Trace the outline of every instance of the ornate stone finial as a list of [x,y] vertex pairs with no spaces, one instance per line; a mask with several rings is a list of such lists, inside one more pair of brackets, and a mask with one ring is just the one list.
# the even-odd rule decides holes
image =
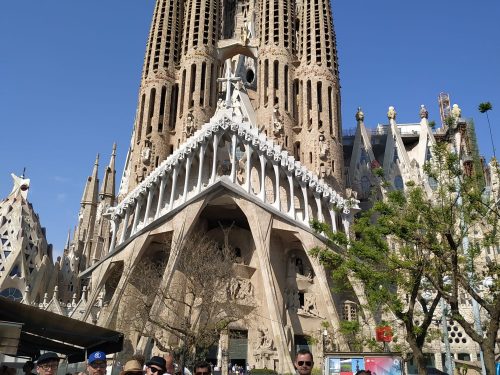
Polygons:
[[358,109],[356,113],[355,117],[358,122],[360,122],[364,121],[364,113],[362,111],[361,107],[358,107]]
[[422,104],[420,110],[419,114],[421,119],[426,118],[427,120],[428,116],[428,112],[425,107],[426,106]]
[[458,104],[453,104],[451,114],[452,112],[453,119],[454,117],[456,119],[461,118],[461,110]]
[[394,107],[393,106],[389,106],[387,114],[388,119],[391,120],[396,120],[396,118],[397,112],[396,112]]

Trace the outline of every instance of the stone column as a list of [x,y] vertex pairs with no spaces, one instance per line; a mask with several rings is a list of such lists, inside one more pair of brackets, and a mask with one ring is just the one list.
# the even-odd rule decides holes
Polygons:
[[231,151],[231,157],[232,161],[230,177],[231,182],[234,183],[236,178],[236,155],[237,139],[237,135],[233,133],[232,137],[232,141],[231,146],[232,146]]
[[294,183],[293,179],[292,172],[288,171],[287,174],[287,178],[289,183],[290,199],[290,205],[288,213],[288,215],[294,219],[295,219],[295,215],[294,188]]
[[144,224],[146,225],[148,223],[150,214],[153,197],[154,191],[154,184],[151,184],[148,188],[148,194],[147,198],[146,209],[144,217]]
[[315,192],[314,196],[317,207],[317,217],[316,219],[321,222],[325,221],[324,220],[322,210],[321,199],[319,194]]
[[281,205],[280,198],[280,181],[279,166],[277,162],[273,162],[273,167],[275,175],[275,200],[273,205],[279,210],[280,210],[280,203]]
[[338,228],[337,230],[336,212],[332,209],[330,207],[329,212],[331,218],[332,226],[332,230],[333,232],[337,232]]
[[253,151],[248,143],[246,146],[246,159],[247,157],[246,164],[246,174],[245,189],[249,194],[251,191],[251,166],[252,168],[251,162],[251,158]]
[[139,221],[139,217],[140,211],[142,207],[142,202],[143,198],[142,195],[139,195],[139,196],[137,199],[135,207],[133,224],[131,234],[135,234],[137,230],[137,226]]
[[309,227],[309,217],[308,198],[306,183],[305,182],[301,182],[300,184],[303,196],[304,206],[304,213],[303,220]]
[[204,157],[206,148],[206,144],[202,142],[199,152],[199,165],[198,174],[197,189],[197,193],[200,193],[202,184],[203,175]]
[[213,183],[215,182],[217,173],[217,155],[218,143],[219,139],[218,134],[214,134],[213,145],[213,155],[212,172],[210,182]]
[[109,253],[113,252],[115,247],[116,239],[116,234],[118,225],[119,217],[118,217],[110,221],[111,227],[111,232],[112,232],[111,236],[111,240],[108,252]]
[[259,153],[259,155],[261,170],[260,188],[259,197],[264,203],[265,201],[265,175],[266,163],[266,159],[263,154],[264,153]]
[[172,210],[174,202],[174,198],[176,191],[177,179],[178,171],[178,167],[177,164],[174,168],[173,174],[172,177],[172,183],[170,199],[169,206],[169,211]]
[[125,217],[122,223],[123,223],[123,227],[120,239],[120,243],[122,243],[124,242],[126,238],[126,234],[130,216],[130,209],[131,208],[127,207],[125,209]]
[[192,155],[189,155],[186,161],[185,172],[185,177],[183,193],[183,202],[186,202],[188,193],[187,191],[189,182],[190,173],[190,169],[192,161]]
[[161,175],[161,180],[159,189],[159,193],[158,202],[155,215],[155,219],[156,219],[160,216],[162,204],[163,203],[165,187],[166,183],[167,176],[165,173],[162,177]]

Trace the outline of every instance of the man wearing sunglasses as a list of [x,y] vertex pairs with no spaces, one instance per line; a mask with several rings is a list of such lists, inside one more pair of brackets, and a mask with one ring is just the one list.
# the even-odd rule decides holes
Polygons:
[[312,353],[308,350],[306,349],[302,349],[297,352],[294,364],[298,374],[301,375],[311,375],[313,366],[314,365]]
[[106,358],[106,354],[101,351],[97,351],[92,353],[88,356],[87,363],[87,375],[105,375],[107,366]]
[[150,360],[146,362],[147,369],[146,370],[146,374],[149,375],[163,375],[166,371],[166,363],[165,359],[159,356],[153,356]]
[[199,362],[195,365],[194,369],[195,375],[211,375],[211,367],[209,363],[205,362]]

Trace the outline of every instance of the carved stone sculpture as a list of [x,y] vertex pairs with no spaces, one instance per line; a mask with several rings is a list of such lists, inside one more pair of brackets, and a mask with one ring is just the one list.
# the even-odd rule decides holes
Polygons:
[[451,114],[452,112],[453,119],[454,117],[456,119],[461,118],[461,110],[458,104],[453,104]]
[[328,149],[328,143],[326,140],[324,135],[322,133],[319,137],[319,155],[321,159],[325,159],[327,157]]
[[277,136],[282,133],[283,129],[283,119],[279,111],[279,109],[278,105],[275,105],[273,111],[273,118],[272,116],[273,122],[273,133]]
[[394,107],[392,106],[390,106],[387,113],[387,116],[389,120],[396,120],[396,116],[397,114]]
[[356,120],[359,122],[364,121],[364,114],[361,109],[361,107],[358,107],[358,110],[355,116]]
[[420,118],[428,118],[428,112],[423,104],[422,103],[420,110],[419,115],[420,113]]
[[191,136],[195,133],[196,127],[194,121],[194,117],[192,113],[190,111],[187,115],[186,122],[186,137],[190,137]]
[[272,338],[267,327],[263,328],[258,327],[258,330],[259,336],[257,341],[255,347],[256,350],[261,349],[274,350],[274,343]]

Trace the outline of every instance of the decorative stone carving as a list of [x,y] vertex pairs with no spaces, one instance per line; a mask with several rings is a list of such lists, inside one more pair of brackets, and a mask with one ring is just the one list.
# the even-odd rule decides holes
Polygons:
[[387,116],[389,120],[396,120],[396,118],[397,112],[396,112],[394,107],[393,106],[389,106],[388,113],[387,111]]
[[247,21],[245,21],[243,26],[241,28],[241,40],[242,44],[247,45],[249,41],[250,33],[249,25]]
[[327,157],[329,146],[328,148],[328,143],[326,140],[324,135],[322,133],[319,137],[319,155],[322,160],[326,159]]
[[151,155],[151,150],[150,145],[148,141],[145,141],[145,142],[141,150],[140,156],[141,154],[141,160],[143,164],[148,165],[150,161]]
[[187,114],[186,121],[186,126],[185,130],[186,134],[186,137],[190,137],[194,134],[196,130],[196,126],[194,120],[194,116],[192,112],[190,112]]
[[279,136],[283,131],[283,116],[280,114],[278,105],[275,105],[273,109],[272,122],[273,120],[273,132],[275,136]]
[[229,297],[234,300],[240,300],[244,302],[252,302],[254,295],[254,288],[250,280],[238,278],[234,278],[230,283],[228,290]]
[[264,349],[270,350],[274,350],[274,343],[272,338],[267,327],[261,328],[259,327],[257,330],[259,334],[259,336],[255,344],[255,350]]
[[358,107],[357,113],[356,113],[355,117],[358,122],[360,122],[364,121],[364,114],[361,109],[361,107]]
[[428,112],[423,104],[422,103],[419,114],[421,119],[426,118],[427,120],[428,116]]
[[302,315],[318,317],[319,316],[319,312],[318,312],[314,294],[312,293],[304,293],[304,304],[298,311],[298,313]]
[[451,112],[453,117],[454,118],[456,119],[461,118],[461,110],[458,104],[453,104]]

